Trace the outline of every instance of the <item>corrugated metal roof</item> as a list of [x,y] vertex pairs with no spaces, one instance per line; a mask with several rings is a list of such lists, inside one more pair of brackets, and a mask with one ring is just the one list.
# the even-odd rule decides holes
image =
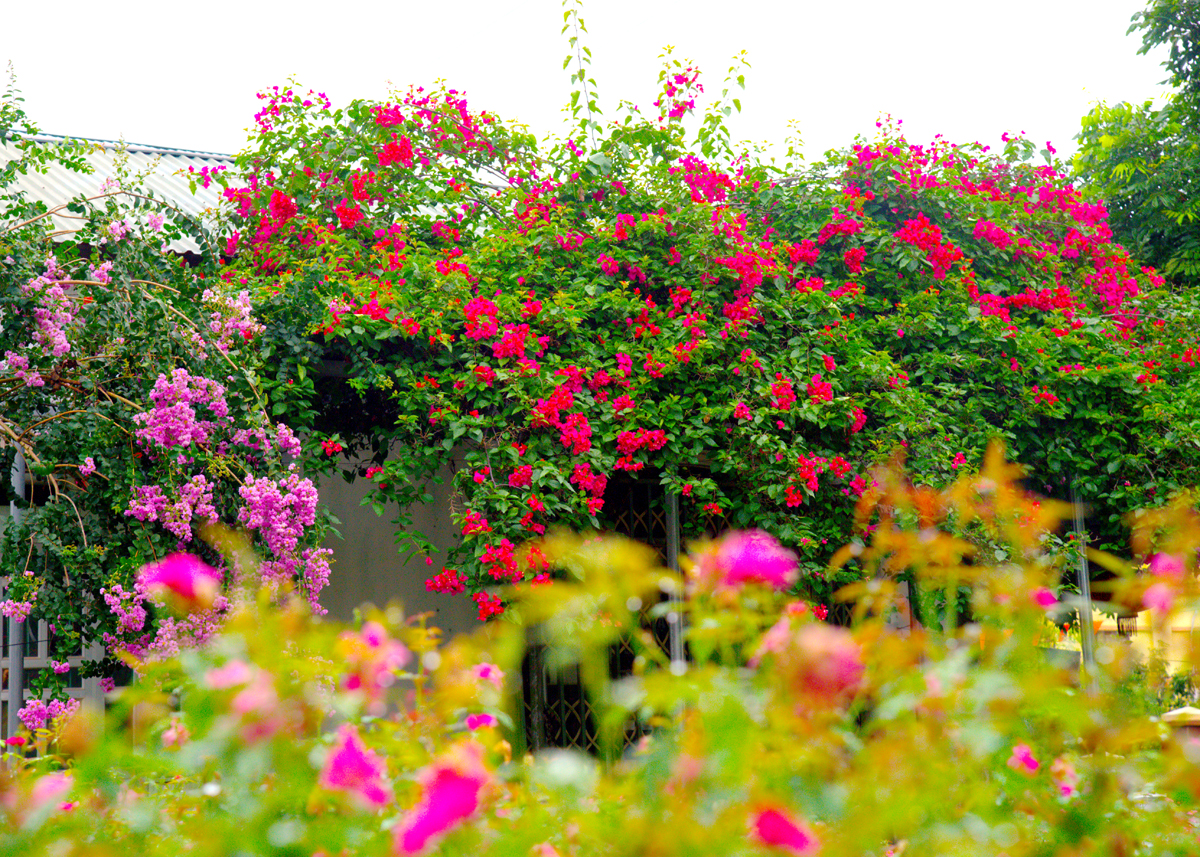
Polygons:
[[[232,165],[232,156],[222,154],[110,141],[85,141],[94,148],[84,157],[94,170],[88,175],[52,163],[46,173],[31,172],[17,177],[10,190],[24,191],[30,199],[40,201],[51,209],[81,195],[92,196],[99,194],[103,182],[117,176],[117,160],[124,156],[126,171],[132,175],[144,175],[141,185],[153,195],[191,216],[202,216],[206,209],[214,208],[220,199],[220,186],[215,183],[206,189],[198,185],[195,194],[191,192],[187,175],[188,168],[200,169]],[[50,135],[29,135],[22,138],[48,145],[60,145],[72,138]],[[78,229],[79,221],[52,214],[55,231]],[[18,153],[10,140],[0,140],[0,161],[12,161]],[[170,250],[198,252],[200,248],[190,238],[172,243]]]

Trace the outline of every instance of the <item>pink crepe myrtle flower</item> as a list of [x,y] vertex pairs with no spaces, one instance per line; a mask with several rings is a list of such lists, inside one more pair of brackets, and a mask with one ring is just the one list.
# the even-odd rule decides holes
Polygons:
[[820,844],[810,828],[781,809],[771,807],[757,811],[751,819],[752,835],[754,839],[763,844],[777,848],[796,855],[813,855],[819,852]]
[[449,752],[425,768],[419,777],[423,793],[420,801],[401,820],[394,829],[394,849],[397,854],[412,855],[423,853],[438,838],[456,827],[476,813],[479,807],[481,791],[490,783],[490,776],[483,764],[483,746],[476,742],[470,741],[451,748]]
[[1019,744],[1013,747],[1012,753],[1006,764],[1015,771],[1031,775],[1039,770],[1040,764],[1034,756],[1030,747],[1025,744]]
[[191,554],[177,553],[168,556],[162,560],[144,566],[139,574],[139,582],[150,594],[159,593],[176,600],[185,610],[204,609],[211,607],[219,591],[222,573]]
[[760,530],[732,531],[725,535],[711,551],[699,557],[693,572],[696,583],[703,588],[736,588],[748,583],[760,583],[779,589],[786,589],[794,583],[797,577],[797,558],[792,552],[782,547],[774,537]]
[[343,724],[339,729],[334,747],[330,750],[317,782],[324,789],[346,793],[355,803],[368,808],[379,808],[391,803],[393,794],[384,759],[366,747],[353,724]]

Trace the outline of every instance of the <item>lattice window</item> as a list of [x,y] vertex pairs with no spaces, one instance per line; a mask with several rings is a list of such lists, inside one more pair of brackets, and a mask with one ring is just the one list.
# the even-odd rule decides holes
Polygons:
[[[549,747],[571,747],[594,753],[599,750],[596,718],[576,669],[572,667],[555,671],[546,664],[542,644],[531,642],[523,666],[523,705],[526,740],[531,750]],[[657,479],[633,479],[617,474],[610,481],[604,496],[602,523],[610,531],[649,545],[659,551],[660,561],[665,559],[667,547],[667,517],[664,489]],[[609,648],[609,673],[611,678],[618,679],[632,674],[635,651],[628,640],[623,640]],[[624,743],[628,747],[645,733],[639,723],[632,721],[625,726]],[[652,629],[659,644],[666,649],[669,632],[666,621],[657,621]]]

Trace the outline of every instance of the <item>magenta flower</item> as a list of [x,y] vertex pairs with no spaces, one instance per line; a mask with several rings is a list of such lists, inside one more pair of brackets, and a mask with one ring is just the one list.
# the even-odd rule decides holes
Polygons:
[[1024,743],[1014,746],[1011,755],[1007,761],[1007,765],[1014,770],[1031,775],[1039,770],[1040,764],[1034,756],[1030,747]]
[[1048,609],[1058,603],[1058,599],[1052,591],[1045,587],[1038,587],[1032,594],[1033,601],[1040,607],[1044,609]]
[[420,779],[424,791],[421,800],[395,827],[394,847],[397,854],[410,855],[422,853],[434,840],[454,828],[478,811],[480,794],[491,779],[482,761],[483,747],[475,741],[453,747],[448,754],[430,765],[422,773]]
[[468,730],[475,731],[482,728],[488,728],[496,726],[498,722],[497,718],[493,715],[484,713],[485,714],[472,714],[467,716],[465,720],[465,724]]
[[1181,558],[1175,555],[1162,553],[1156,553],[1149,563],[1149,570],[1156,576],[1179,580],[1183,578],[1185,570],[1184,564]]
[[738,587],[746,583],[761,583],[777,589],[786,589],[794,583],[797,577],[797,559],[794,553],[782,547],[774,537],[760,530],[736,531],[726,534],[718,545],[712,561],[719,576],[719,586]]
[[150,594],[157,592],[175,597],[187,610],[211,607],[222,582],[222,573],[194,556],[177,552],[157,562],[144,566],[139,575],[139,582]]
[[387,775],[386,765],[383,759],[366,747],[354,726],[345,723],[338,731],[337,742],[326,758],[325,763],[318,780],[320,786],[328,790],[345,792],[357,803],[368,808],[379,808],[387,805],[392,799],[392,787]]
[[756,813],[751,822],[754,839],[766,845],[773,846],[797,855],[814,855],[820,850],[820,844],[811,829],[806,825],[795,820],[781,809],[767,808]]

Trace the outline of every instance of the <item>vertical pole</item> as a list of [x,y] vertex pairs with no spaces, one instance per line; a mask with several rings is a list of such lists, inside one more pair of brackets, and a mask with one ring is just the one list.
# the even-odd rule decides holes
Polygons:
[[[8,618],[8,647],[7,652],[9,668],[8,695],[8,705],[6,723],[6,735],[10,737],[16,734],[19,728],[18,711],[23,707],[24,675],[24,642],[25,632],[24,623],[14,618]],[[11,482],[15,496],[24,500],[26,487],[26,465],[22,451],[18,448],[16,453],[11,475]],[[19,526],[22,512],[15,498],[10,503],[10,526]]]
[[[681,594],[676,588],[671,594],[671,610],[668,617],[670,657],[675,670],[681,669],[685,663],[682,635],[683,625]],[[667,506],[666,528],[667,532],[667,563],[669,568],[678,575],[680,570],[679,561],[679,495],[669,491],[666,496]]]
[[1070,491],[1070,497],[1074,512],[1074,527],[1080,551],[1077,573],[1080,596],[1080,605],[1079,609],[1082,657],[1084,667],[1090,671],[1094,666],[1094,631],[1092,623],[1092,600],[1090,590],[1090,574],[1087,553],[1087,542],[1084,527],[1084,514],[1076,489],[1076,481],[1073,475]]

